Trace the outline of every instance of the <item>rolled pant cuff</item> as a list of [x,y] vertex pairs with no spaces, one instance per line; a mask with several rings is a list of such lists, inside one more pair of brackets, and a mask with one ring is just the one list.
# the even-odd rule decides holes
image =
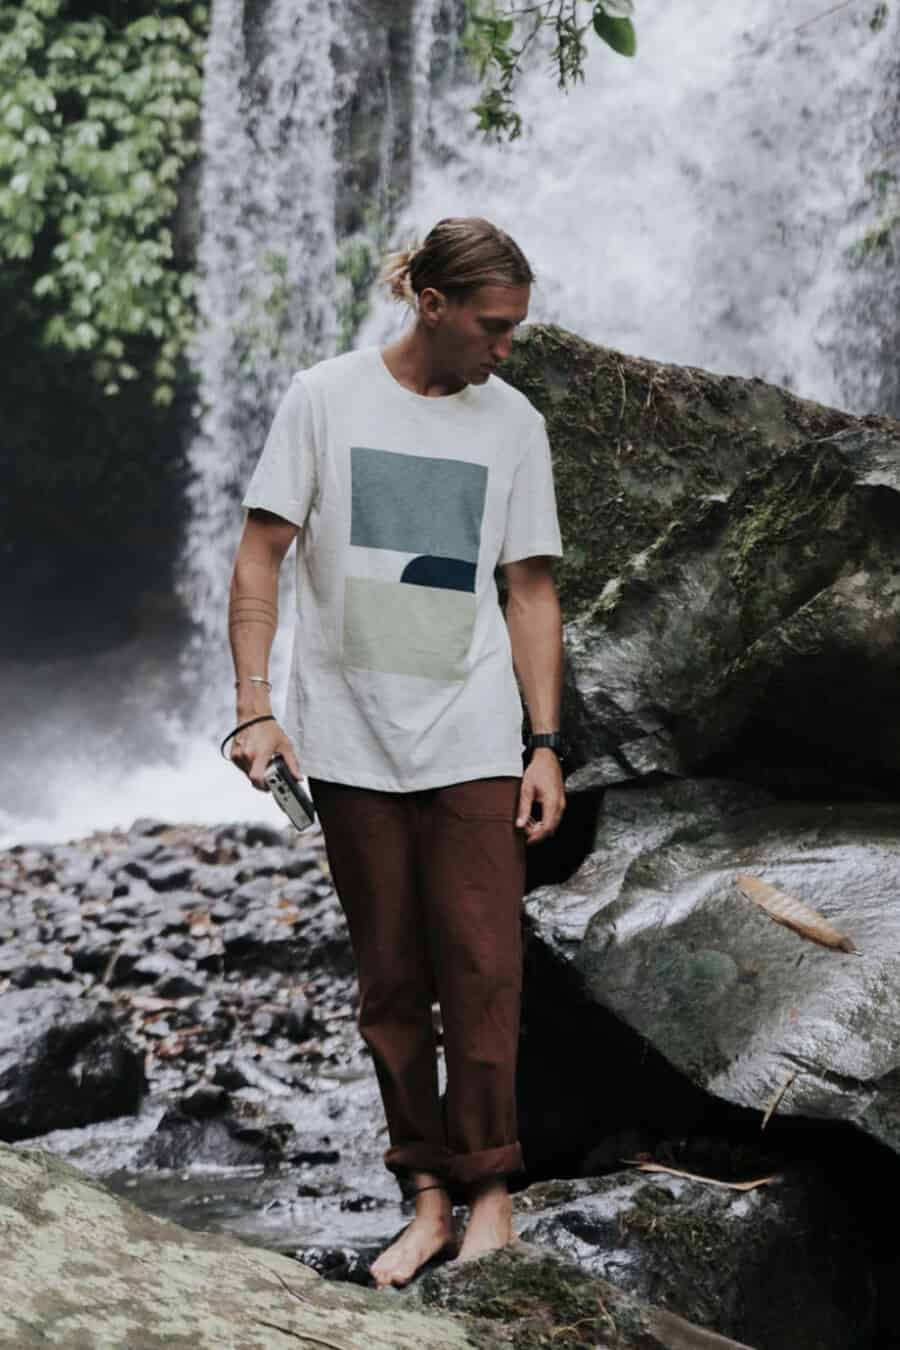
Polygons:
[[402,1145],[391,1146],[384,1155],[385,1166],[396,1175],[402,1184],[411,1172],[428,1172],[447,1179],[451,1174],[453,1157],[446,1148],[420,1141]]
[[453,1181],[463,1185],[493,1178],[505,1177],[521,1171],[524,1167],[521,1146],[517,1143],[466,1154],[452,1155],[450,1175]]

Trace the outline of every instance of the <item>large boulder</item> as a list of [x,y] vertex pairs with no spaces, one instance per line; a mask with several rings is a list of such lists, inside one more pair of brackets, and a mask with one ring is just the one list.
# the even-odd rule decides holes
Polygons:
[[900,786],[900,583],[896,580],[900,513],[900,425],[888,418],[858,418],[800,400],[774,386],[621,356],[556,329],[533,329],[518,343],[507,374],[548,416],[566,552],[557,572],[566,615],[569,680],[563,719],[573,751],[572,789],[601,787],[651,774],[723,771],[781,786],[792,795],[838,786],[858,793]]
[[[696,1325],[665,1308],[652,1307],[606,1281],[595,1278],[556,1253],[519,1241],[499,1251],[460,1266],[455,1262],[429,1272],[400,1294],[402,1300],[428,1308],[443,1309],[476,1319],[487,1332],[489,1339],[479,1345],[501,1344],[515,1350],[551,1346],[563,1350],[689,1350],[752,1350],[749,1346]],[[497,1340],[490,1339],[490,1330],[494,1330]]]
[[748,471],[762,468],[783,451],[835,433],[857,423],[852,415],[805,400],[765,382],[661,363],[600,347],[558,327],[535,325],[522,330],[502,376],[521,390],[545,416],[554,456],[554,475],[566,551],[557,571],[566,615],[570,618],[597,599],[605,583],[620,572],[631,556],[653,544],[674,520],[694,515],[709,497],[729,495]]
[[807,1167],[780,1175],[772,1183],[745,1190],[674,1175],[623,1171],[601,1178],[550,1182],[533,1186],[516,1198],[516,1229],[524,1241],[556,1252],[590,1274],[608,1279],[624,1291],[689,1319],[693,1323],[768,1350],[870,1350],[877,1312],[867,1241],[851,1208],[837,1204],[832,1179],[822,1172]]
[[572,785],[599,786],[656,772],[689,773],[716,763],[794,794],[831,787],[853,794],[900,785],[900,585],[897,566],[900,517],[900,428],[862,426],[785,452],[766,467],[748,476],[725,501],[707,501],[631,561],[566,629],[579,710],[578,735],[586,763]]
[[51,1346],[114,1350],[189,1347],[193,1350],[277,1350],[303,1345],[364,1350],[473,1350],[477,1343],[460,1321],[400,1309],[370,1291],[326,1283],[290,1259],[222,1237],[193,1233],[151,1216],[118,1199],[51,1155],[0,1149],[0,1213],[5,1237],[4,1258],[0,1265],[0,1347],[11,1350]]
[[51,983],[41,987],[5,993],[0,1022],[0,1138],[12,1141],[136,1112],[144,1089],[143,1059],[139,1051],[127,1041],[108,1013],[72,997],[68,986]]
[[[900,819],[893,805],[776,803],[704,819],[697,798],[723,802],[723,786],[672,783],[649,799],[642,788],[608,791],[593,853],[565,885],[538,889],[527,900],[532,937],[574,973],[587,996],[624,1023],[688,1079],[713,1096],[762,1114],[776,1100],[778,1114],[852,1123],[900,1152],[900,911],[892,887],[900,865]],[[734,885],[746,873],[811,906],[856,946],[854,953],[824,946],[774,919]]]
[[87,1346],[94,1350],[163,1350],[283,1350],[301,1345],[340,1350],[494,1350],[515,1345],[595,1346],[602,1350],[742,1350],[736,1343],[694,1326],[671,1312],[649,1306],[548,1253],[522,1246],[518,1251],[500,1251],[456,1269],[449,1278],[429,1274],[399,1296],[330,1282],[289,1258],[218,1236],[191,1232],[140,1211],[48,1154],[0,1148],[0,1219],[4,1234],[4,1257],[0,1265],[0,1346],[3,1350]]

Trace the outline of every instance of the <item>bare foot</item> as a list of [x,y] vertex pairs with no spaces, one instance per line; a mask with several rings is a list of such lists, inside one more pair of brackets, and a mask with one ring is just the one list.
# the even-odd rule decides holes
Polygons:
[[512,1219],[512,1203],[504,1179],[485,1182],[474,1190],[470,1205],[470,1215],[459,1257],[463,1261],[476,1258],[486,1252],[504,1247],[513,1240]]
[[458,1243],[449,1197],[444,1190],[432,1190],[416,1197],[417,1211],[414,1219],[397,1239],[378,1256],[369,1269],[377,1288],[403,1285],[409,1282],[420,1268],[433,1257],[445,1251],[450,1255],[455,1255]]

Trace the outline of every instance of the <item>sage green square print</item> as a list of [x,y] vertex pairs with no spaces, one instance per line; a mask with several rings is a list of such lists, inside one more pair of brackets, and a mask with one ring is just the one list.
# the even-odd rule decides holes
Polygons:
[[347,577],[345,585],[344,638],[344,664],[349,667],[455,682],[465,679],[465,663],[473,631],[476,604],[474,593],[352,577]]
[[388,549],[407,554],[436,556],[477,564],[488,474],[486,466],[465,461],[358,447],[351,447],[352,504],[350,545],[366,548]]

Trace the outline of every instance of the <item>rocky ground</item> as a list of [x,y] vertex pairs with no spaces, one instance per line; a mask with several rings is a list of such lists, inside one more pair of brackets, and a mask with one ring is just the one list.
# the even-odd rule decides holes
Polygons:
[[[369,1260],[409,1218],[380,1157],[386,1143],[372,1067],[356,1030],[352,956],[319,837],[258,827],[187,828],[141,820],[130,830],[67,844],[14,848],[0,858],[0,1138],[48,1147],[151,1211],[193,1228],[228,1233],[299,1259],[320,1274],[365,1285]],[[632,1299],[762,1350],[860,1350],[880,1344],[869,1238],[855,1206],[839,1196],[822,1155],[802,1165],[803,1148],[741,1133],[699,1093],[626,1039],[616,1044],[611,1019],[576,1001],[541,959],[559,964],[558,935],[544,933],[548,892],[540,891],[531,904],[521,1085],[523,1134],[532,1169],[516,1199],[516,1228],[526,1247],[582,1271],[574,1282],[610,1280]],[[541,1317],[520,1289],[515,1309],[486,1278],[478,1316],[525,1319],[518,1346],[540,1345]],[[439,1271],[398,1297],[432,1307],[467,1306],[460,1283]],[[703,1179],[637,1171],[624,1158],[701,1172]],[[572,1294],[565,1275],[560,1314],[597,1290]],[[766,1183],[748,1190],[717,1184],[749,1179]],[[583,1345],[562,1331],[553,1346]]]
[[[329,881],[321,837],[259,827],[177,828],[142,820],[130,832],[97,836],[73,844],[13,849],[0,860],[0,1137],[12,1140],[39,1136],[55,1150],[136,1193],[146,1204],[193,1224],[229,1227],[286,1249],[320,1236],[381,1240],[399,1220],[396,1187],[379,1162],[383,1147],[373,1074],[355,1028],[355,984],[347,932]],[[325,1195],[334,1212],[321,1216]]]

